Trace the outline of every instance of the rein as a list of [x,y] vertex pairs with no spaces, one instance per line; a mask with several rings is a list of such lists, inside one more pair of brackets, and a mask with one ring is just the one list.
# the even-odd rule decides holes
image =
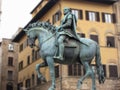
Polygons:
[[40,46],[47,41],[53,37],[57,32],[54,32],[56,33],[52,33],[54,34],[48,38],[41,43]]
[[[56,33],[52,33],[54,34],[48,38],[41,43],[40,46],[53,37],[57,32],[54,32]],[[38,45],[34,44],[34,46],[40,50],[40,47]]]

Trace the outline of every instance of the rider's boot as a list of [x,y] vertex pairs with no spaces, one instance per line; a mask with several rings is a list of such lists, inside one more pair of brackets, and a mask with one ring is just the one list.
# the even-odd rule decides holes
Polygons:
[[64,60],[63,59],[64,48],[64,44],[59,44],[59,56],[55,56],[54,59]]

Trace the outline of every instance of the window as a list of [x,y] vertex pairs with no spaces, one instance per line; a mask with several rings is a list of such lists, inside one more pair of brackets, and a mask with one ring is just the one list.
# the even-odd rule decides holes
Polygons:
[[27,59],[27,65],[31,64],[30,63],[30,56],[28,56]]
[[37,53],[39,51],[35,51],[35,60],[39,59],[38,58]]
[[97,42],[98,43],[99,43],[98,40],[98,36],[96,35],[90,35],[90,39],[91,39]]
[[13,66],[13,57],[8,57],[8,66]]
[[13,51],[14,49],[14,48],[13,44],[9,44],[8,47],[8,48],[9,51]]
[[32,61],[36,60],[35,59],[35,50],[33,48],[32,53]]
[[102,13],[102,21],[106,23],[116,23],[116,18],[115,14],[106,13]]
[[107,47],[115,47],[115,41],[113,36],[107,36]]
[[8,80],[13,80],[13,71],[8,71]]
[[36,75],[32,74],[32,85],[36,84],[35,83],[35,76]]
[[115,65],[109,65],[109,77],[118,77],[118,75],[117,66]]
[[40,53],[38,49],[37,54],[37,59],[41,58],[40,57]]
[[19,52],[21,52],[23,49],[23,44],[21,44],[19,48]]
[[93,21],[100,21],[100,19],[99,12],[87,11],[86,12],[86,20]]
[[30,83],[30,79],[27,79],[25,82],[25,86],[28,90],[29,89],[31,84]]
[[71,76],[80,76],[81,74],[81,65],[77,63],[76,64],[70,65],[68,65],[68,75]]
[[52,22],[53,20],[53,24],[54,24],[58,21],[60,20],[61,12],[62,11],[59,11],[54,14],[52,20],[53,18]]
[[22,60],[19,64],[19,70],[22,70],[23,68],[23,62]]
[[55,77],[58,78],[59,76],[59,66],[55,66]]
[[85,34],[83,33],[77,33],[79,36],[85,38]]
[[24,45],[23,43],[23,48],[26,48],[28,45],[28,40],[29,39],[25,40]]
[[18,89],[16,90],[21,90],[21,89],[23,86],[23,82],[20,82],[18,85]]
[[72,13],[76,16],[77,19],[83,19],[83,14],[82,10],[72,9]]

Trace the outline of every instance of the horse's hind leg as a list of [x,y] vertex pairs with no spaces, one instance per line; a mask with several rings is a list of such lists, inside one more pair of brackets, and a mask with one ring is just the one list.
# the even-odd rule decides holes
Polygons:
[[[83,61],[82,63],[85,69],[85,73],[86,72],[84,76],[83,77],[79,79],[77,87],[77,90],[80,90],[82,84],[85,78],[91,75],[91,78],[92,76],[94,79],[93,75],[90,74],[92,74],[92,71],[88,63],[89,62],[85,62]],[[96,89],[91,89],[94,90]],[[93,82],[94,84],[94,81]]]
[[93,68],[89,68],[91,69],[91,73],[92,83],[92,90],[96,90],[96,86],[95,79],[95,75],[92,69]]
[[89,66],[87,62],[82,62],[83,65],[85,69],[85,75],[78,80],[77,89],[78,90],[80,89],[84,79],[90,75],[90,71],[89,73],[90,69],[89,71]]
[[36,64],[36,71],[38,75],[38,78],[45,82],[46,82],[46,79],[45,78],[40,71],[40,67],[44,67],[48,66],[46,62],[44,62],[40,64]]

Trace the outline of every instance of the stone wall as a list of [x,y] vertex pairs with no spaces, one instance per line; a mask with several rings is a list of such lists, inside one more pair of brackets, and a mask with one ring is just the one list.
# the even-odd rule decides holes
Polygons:
[[[60,84],[60,80],[58,80],[56,81],[57,85],[56,86],[56,90],[76,90],[77,82],[79,78],[73,77],[69,77],[71,78],[66,78],[63,80],[62,81],[62,85]],[[97,90],[120,90],[120,79],[106,79],[105,83],[103,84],[99,84],[97,80],[96,79],[96,84]],[[86,79],[82,85],[81,89],[79,90],[91,90],[91,80],[90,79]],[[34,90],[48,90],[49,86],[50,86],[50,82],[42,84],[37,87],[34,88]]]

